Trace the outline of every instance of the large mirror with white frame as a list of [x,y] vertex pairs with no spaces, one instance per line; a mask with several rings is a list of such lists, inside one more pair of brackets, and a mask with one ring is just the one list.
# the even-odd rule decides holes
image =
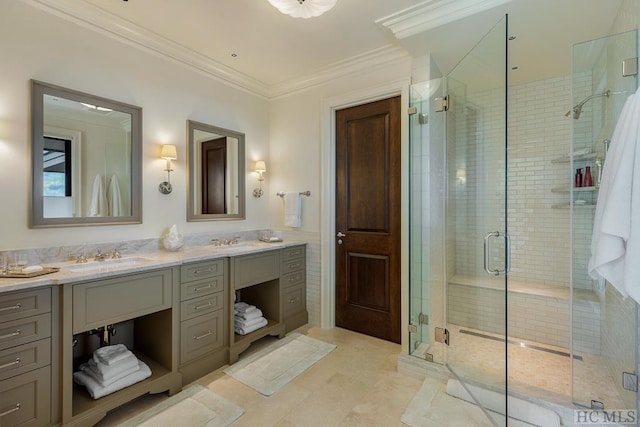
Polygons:
[[188,180],[187,221],[226,220],[245,219],[245,135],[241,133],[194,121],[187,120],[188,158]]
[[142,109],[138,107],[77,91],[37,81],[31,80],[32,141],[32,197],[30,226],[34,228],[48,227],[123,224],[138,223],[142,222],[141,207],[141,171]]

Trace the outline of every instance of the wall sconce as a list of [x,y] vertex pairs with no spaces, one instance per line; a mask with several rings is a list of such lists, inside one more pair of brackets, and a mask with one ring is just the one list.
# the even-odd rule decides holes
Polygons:
[[264,180],[263,175],[266,171],[266,165],[264,161],[260,160],[255,162],[254,170],[258,173],[259,188],[254,189],[253,194],[254,197],[259,198],[263,195],[262,184]]
[[171,167],[171,160],[177,160],[177,150],[175,145],[166,144],[162,146],[161,154],[160,157],[166,160],[166,167],[165,171],[167,172],[167,181],[161,182],[159,185],[159,191],[163,194],[170,194],[172,191],[172,186],[170,182],[170,172],[174,170]]

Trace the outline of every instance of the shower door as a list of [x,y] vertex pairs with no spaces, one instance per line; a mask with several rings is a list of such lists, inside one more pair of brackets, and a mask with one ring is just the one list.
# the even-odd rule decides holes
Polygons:
[[572,316],[573,320],[572,335],[572,393],[574,403],[588,407],[602,406],[606,409],[637,409],[638,335],[638,304],[631,298],[625,298],[608,282],[598,283],[589,276],[587,266],[591,254],[590,250],[596,203],[599,190],[600,166],[607,167],[607,150],[623,106],[627,98],[635,92],[637,87],[637,73],[623,73],[623,63],[638,56],[638,39],[637,30],[622,33],[573,45],[572,90],[572,105],[580,106],[580,113],[571,120],[572,129],[571,152],[576,153],[565,166],[571,172],[579,168],[594,170],[594,185],[573,190],[570,194],[571,246]]
[[[507,19],[506,15],[462,60],[446,77],[411,85],[411,108],[415,107],[410,129],[411,151],[411,317],[410,351],[413,355],[444,364],[465,385],[476,383],[485,385],[502,394],[506,389],[506,274],[508,267],[506,177],[506,115]],[[506,414],[506,397],[490,408]]]

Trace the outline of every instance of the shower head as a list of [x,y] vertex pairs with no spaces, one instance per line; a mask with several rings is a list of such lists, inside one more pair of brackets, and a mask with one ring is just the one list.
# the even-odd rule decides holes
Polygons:
[[611,93],[610,89],[603,92],[589,96],[576,105],[570,110],[565,114],[565,117],[570,117],[572,113],[575,120],[579,119],[580,115],[581,115],[583,106],[590,100],[594,98],[603,97],[610,97]]

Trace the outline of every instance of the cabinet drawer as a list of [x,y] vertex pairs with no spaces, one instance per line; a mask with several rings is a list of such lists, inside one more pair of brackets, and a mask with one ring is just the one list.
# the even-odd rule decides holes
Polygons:
[[169,268],[145,273],[124,276],[77,285],[73,286],[73,333],[78,333],[102,326],[127,320],[172,307],[172,272]]
[[282,250],[282,259],[283,263],[294,259],[301,258],[305,256],[305,249],[306,249],[304,245],[298,245],[300,246],[289,247]]
[[299,258],[301,259],[292,260],[285,262],[282,263],[282,275],[287,274],[291,272],[302,270],[306,267],[306,265],[305,258]]
[[181,323],[181,331],[180,362],[184,364],[211,351],[218,349],[224,345],[224,309],[216,312],[185,321]]
[[0,426],[5,427],[19,426],[24,427],[36,427],[50,425],[51,411],[50,388],[51,381],[50,374],[50,367],[48,366],[0,382]]
[[34,316],[24,319],[18,319],[0,324],[0,350],[50,337],[51,333],[51,315],[47,313],[38,316]]
[[219,292],[214,294],[201,297],[182,302],[181,305],[181,312],[180,317],[182,321],[186,320],[205,314],[222,309],[224,306],[224,292]]
[[181,301],[187,300],[192,298],[210,294],[222,291],[225,285],[224,276],[216,276],[211,278],[195,282],[182,283],[180,289],[180,297]]
[[288,287],[304,283],[306,282],[306,270],[303,269],[292,273],[287,274],[282,276],[280,282],[282,288],[288,288]]
[[4,380],[8,378],[46,366],[50,364],[51,356],[51,343],[49,338],[41,340],[0,351],[0,381]]
[[239,289],[279,278],[280,274],[280,250],[272,250],[267,252],[255,255],[249,255],[234,257],[232,262],[234,263],[234,285],[235,289]]
[[190,263],[180,267],[180,279],[181,283],[212,277],[224,274],[224,259],[219,259],[221,260]]
[[28,291],[17,293],[7,294],[0,296],[0,323],[7,321],[50,312],[51,308],[51,288],[45,288],[32,291]]
[[286,289],[282,291],[283,318],[285,319],[289,316],[305,309],[306,307],[306,284],[300,284]]

